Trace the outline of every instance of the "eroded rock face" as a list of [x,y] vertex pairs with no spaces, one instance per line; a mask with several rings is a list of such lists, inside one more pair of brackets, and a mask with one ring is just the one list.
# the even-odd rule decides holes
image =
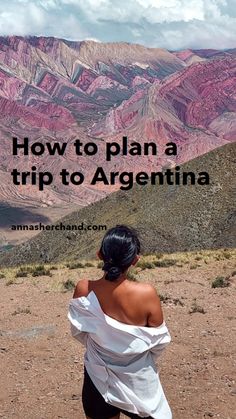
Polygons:
[[227,56],[221,59],[206,61],[193,65],[178,75],[172,78],[172,80],[161,87],[159,94],[170,102],[181,121],[190,126],[196,128],[208,128],[213,121],[225,112],[236,112],[236,62],[235,57]]
[[[80,157],[75,155],[72,143],[77,138],[84,142],[91,141],[99,142],[112,141],[120,142],[124,134],[131,140],[142,142],[155,140],[160,146],[160,156],[155,157],[135,159],[131,157],[116,159],[116,170],[128,169],[134,171],[158,169],[168,163],[165,156],[161,155],[166,142],[175,141],[178,145],[178,155],[174,162],[181,163],[187,161],[235,139],[236,86],[235,79],[235,50],[224,51],[210,50],[189,50],[174,52],[124,43],[110,44],[102,44],[91,41],[77,42],[53,38],[9,36],[0,38],[0,123],[1,145],[0,168],[1,177],[0,194],[0,201],[25,205],[53,205],[72,202],[84,205],[99,199],[115,189],[101,188],[94,188],[86,182],[78,188],[74,185],[66,188],[56,179],[53,185],[39,193],[35,187],[29,186],[16,187],[12,184],[9,173],[12,167],[27,171],[34,164],[40,170],[50,170],[53,174],[66,167],[70,171],[83,171],[88,180],[96,165],[104,165],[104,145],[101,145],[99,153],[93,158]],[[39,157],[35,156],[14,158],[11,154],[11,139],[12,135],[22,139],[26,136],[32,141],[67,141],[70,145],[67,154],[56,159],[49,156]],[[106,166],[109,171],[115,164],[112,162]]]

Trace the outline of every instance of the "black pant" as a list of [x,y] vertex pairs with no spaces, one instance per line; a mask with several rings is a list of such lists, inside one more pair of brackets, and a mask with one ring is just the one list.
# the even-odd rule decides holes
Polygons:
[[[132,419],[137,419],[141,417],[135,414],[118,408],[107,403],[99,392],[94,385],[85,367],[84,368],[84,379],[82,393],[82,401],[85,414],[92,419],[109,419],[121,412],[125,415]],[[153,419],[149,416],[144,419]]]

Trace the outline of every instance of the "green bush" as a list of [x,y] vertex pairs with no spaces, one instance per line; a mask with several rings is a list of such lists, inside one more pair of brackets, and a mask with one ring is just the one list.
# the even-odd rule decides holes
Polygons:
[[141,259],[137,262],[136,267],[138,267],[144,270],[145,269],[151,269],[155,268],[155,264],[152,262],[146,260]]
[[10,280],[9,278],[5,284],[7,286],[13,285],[15,283],[13,278],[10,278]]
[[68,291],[70,291],[74,289],[75,287],[75,285],[73,281],[69,279],[67,280],[63,283],[64,288]]
[[72,262],[67,264],[66,263],[66,267],[70,269],[73,269],[84,268],[85,265],[83,263],[79,262]]
[[191,309],[189,310],[189,314],[195,313],[198,312],[204,314],[206,313],[206,312],[203,307],[199,306],[196,301],[196,299],[194,299]]
[[36,266],[32,268],[31,272],[33,277],[42,276],[52,276],[51,271],[50,273],[50,269],[47,269],[43,266],[45,265],[36,265]]
[[163,257],[163,253],[157,252],[154,254],[157,259],[161,259]]
[[153,262],[156,267],[168,267],[176,265],[177,261],[178,260],[172,259],[164,259],[162,260],[157,260]]
[[19,308],[12,313],[12,315],[23,314],[31,314],[31,311],[29,307],[28,307],[24,309]]
[[223,257],[226,259],[230,259],[231,257],[231,253],[228,251],[224,251],[223,253]]
[[216,280],[213,280],[212,284],[212,288],[216,288],[221,287],[219,288],[227,287],[231,284],[230,283],[227,276],[227,278],[226,278],[222,276],[219,276],[214,279]]
[[89,262],[85,262],[84,267],[94,267],[93,263]]
[[21,271],[17,271],[15,275],[15,278],[23,277],[27,277],[28,275],[28,273],[27,272],[22,270],[23,271],[19,270]]
[[128,270],[127,274],[127,278],[130,280],[136,282],[134,281],[138,281],[137,280],[136,276],[133,270]]
[[159,297],[161,302],[165,303],[171,300],[171,297],[169,296],[160,294]]

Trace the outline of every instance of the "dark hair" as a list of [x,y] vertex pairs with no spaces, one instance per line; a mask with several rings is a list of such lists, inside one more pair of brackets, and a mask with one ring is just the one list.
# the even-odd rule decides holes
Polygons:
[[136,255],[138,255],[140,251],[140,243],[136,232],[133,228],[123,225],[118,225],[108,230],[103,239],[101,244],[100,253],[103,259],[104,263],[103,269],[106,273],[105,280],[113,281],[119,277],[132,263]]

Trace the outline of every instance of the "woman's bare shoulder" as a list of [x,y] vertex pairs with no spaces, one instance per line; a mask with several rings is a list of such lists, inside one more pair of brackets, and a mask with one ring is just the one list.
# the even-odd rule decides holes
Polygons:
[[129,281],[130,283],[130,288],[133,288],[134,292],[136,292],[142,294],[155,294],[156,292],[156,288],[151,284],[147,282]]
[[158,301],[159,303],[159,297],[156,288],[151,284],[146,282],[142,282],[130,281],[129,286],[129,292],[134,298],[137,302],[139,300],[145,303],[153,301],[154,303]]
[[73,298],[78,298],[83,296],[87,296],[89,293],[89,286],[90,280],[86,279],[80,279],[75,287],[74,291]]
[[141,283],[133,282],[133,290],[132,294],[133,298],[133,302],[135,306],[143,307],[145,310],[145,314],[147,317],[147,325],[155,327],[160,326],[163,322],[163,316],[160,299],[157,292],[156,288],[152,284],[148,283]]

